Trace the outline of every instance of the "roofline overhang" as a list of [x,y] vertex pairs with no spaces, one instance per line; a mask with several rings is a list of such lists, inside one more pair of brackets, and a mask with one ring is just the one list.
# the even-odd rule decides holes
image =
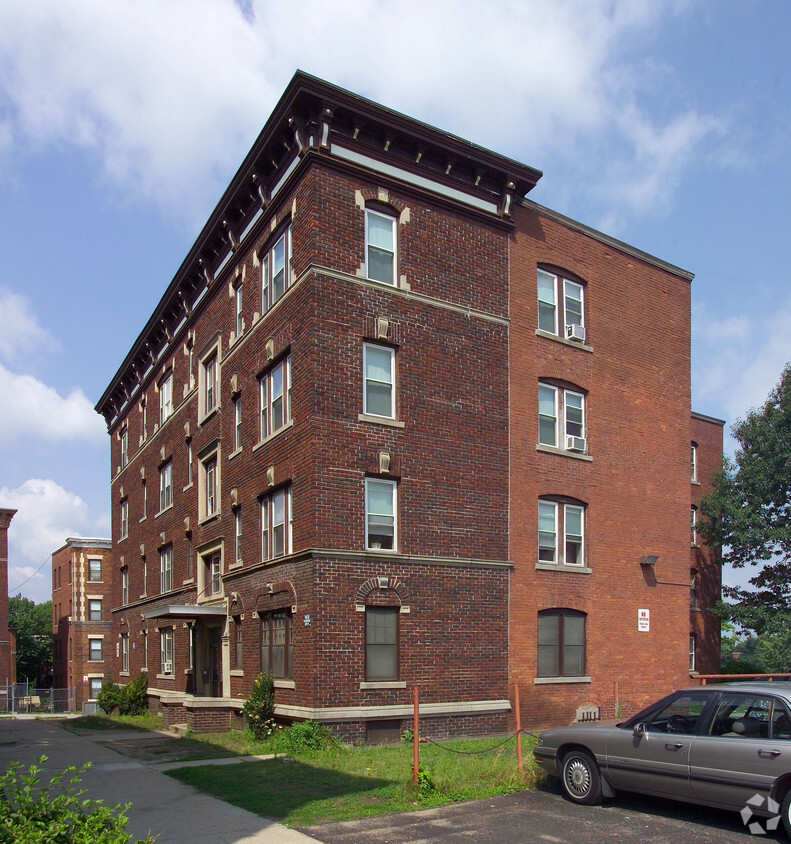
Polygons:
[[162,618],[192,618],[223,617],[227,616],[227,610],[225,605],[218,605],[169,605],[148,610],[142,613],[143,617],[147,620]]

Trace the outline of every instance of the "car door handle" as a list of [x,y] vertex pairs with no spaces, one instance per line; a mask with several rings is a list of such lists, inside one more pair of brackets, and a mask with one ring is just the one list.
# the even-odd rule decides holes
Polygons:
[[777,750],[762,750],[758,749],[758,755],[764,757],[771,757],[773,758],[781,755],[781,751]]
[[681,748],[684,746],[683,743],[679,742],[677,743],[667,743],[665,744],[665,748],[669,750],[676,750]]

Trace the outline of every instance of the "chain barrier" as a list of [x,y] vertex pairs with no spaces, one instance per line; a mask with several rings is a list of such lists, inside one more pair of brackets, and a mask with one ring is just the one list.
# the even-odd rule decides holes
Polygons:
[[[466,751],[447,747],[427,737],[420,737],[419,741],[431,744],[447,752],[462,755],[481,755],[492,752],[502,747],[510,741],[516,738],[520,731],[518,731],[513,734],[508,736],[500,743],[484,750]],[[528,735],[537,738],[536,734],[521,731],[522,735]]]

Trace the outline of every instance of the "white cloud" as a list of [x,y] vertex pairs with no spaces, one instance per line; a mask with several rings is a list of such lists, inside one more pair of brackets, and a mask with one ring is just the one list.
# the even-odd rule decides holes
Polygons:
[[24,360],[42,351],[57,351],[60,347],[57,341],[46,329],[41,326],[36,316],[31,310],[27,299],[4,288],[0,288],[0,358],[13,362]]
[[12,439],[32,436],[51,442],[66,440],[84,441],[96,445],[106,443],[107,435],[105,425],[81,389],[76,388],[66,396],[62,396],[55,390],[31,375],[13,373],[0,364],[0,393],[3,397],[3,407],[0,416],[0,438],[6,442]]
[[[641,56],[627,56],[636,36],[646,36],[688,6],[677,0],[635,0],[626,4],[604,0],[434,0],[403,0],[399,4],[365,0],[306,0],[300,3],[273,3],[268,0],[144,0],[108,3],[103,0],[40,0],[36,3],[6,3],[0,11],[0,93],[10,101],[16,149],[66,143],[96,152],[106,177],[138,194],[149,196],[191,222],[200,221],[253,139],[297,65],[388,105],[539,167],[550,155],[563,157],[592,190],[618,176],[612,201],[639,213],[668,200],[691,153],[716,126],[710,117],[678,108],[664,120],[648,118],[642,101],[665,85],[666,68],[644,73]],[[617,148],[617,172],[608,172]]]
[[90,512],[87,503],[77,495],[64,489],[51,479],[29,479],[17,488],[0,487],[0,507],[18,509],[9,528],[9,590],[12,595],[19,591],[39,603],[51,599],[51,554],[63,545],[68,536],[100,536],[109,530],[109,517],[105,514],[96,515]]

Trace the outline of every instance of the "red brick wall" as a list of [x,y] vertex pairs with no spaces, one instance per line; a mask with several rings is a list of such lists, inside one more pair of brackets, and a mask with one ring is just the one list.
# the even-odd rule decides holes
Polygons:
[[[511,553],[514,563],[511,597],[511,676],[520,686],[524,725],[571,722],[579,705],[592,703],[612,712],[618,700],[626,714],[689,680],[687,670],[689,610],[688,529],[690,366],[690,282],[572,229],[533,208],[516,208],[517,230],[511,244],[511,358],[512,446]],[[592,682],[537,685],[537,612],[551,608],[569,608],[587,613],[587,672]],[[538,497],[552,494],[570,496],[586,502],[587,563],[592,573],[537,570]],[[566,456],[538,452],[538,380],[551,378],[565,380],[587,392],[588,462]],[[584,282],[588,350],[537,335],[537,265],[546,263],[564,270]],[[646,553],[660,556],[655,579],[683,585],[658,585],[638,562]],[[650,610],[650,632],[638,632],[638,608]]]

